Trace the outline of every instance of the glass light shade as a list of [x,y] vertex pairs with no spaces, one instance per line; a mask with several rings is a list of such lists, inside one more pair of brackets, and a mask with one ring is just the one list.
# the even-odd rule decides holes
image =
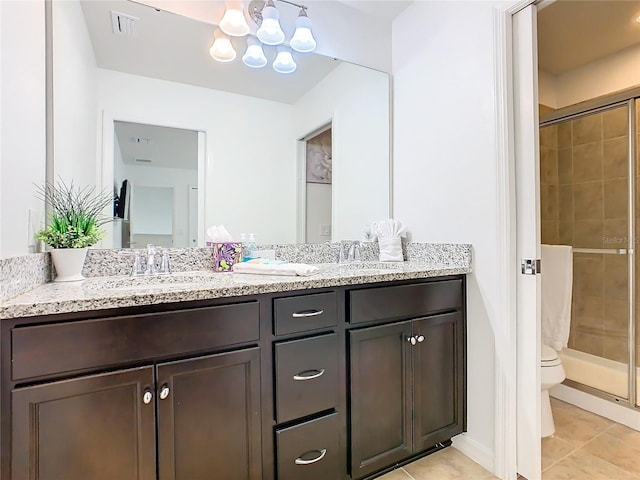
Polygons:
[[226,36],[220,29],[216,29],[214,33],[214,41],[209,52],[214,59],[221,62],[230,62],[236,59],[236,53],[228,36]]
[[295,32],[289,43],[292,49],[299,52],[306,53],[314,51],[316,47],[316,41],[313,36],[311,28],[312,26],[310,19],[307,17],[306,13],[303,9],[295,22]]
[[267,59],[262,48],[262,44],[252,37],[248,37],[247,42],[248,46],[246,51],[242,58],[243,62],[248,66],[254,68],[260,68],[264,67],[267,63]]
[[243,12],[242,9],[228,7],[225,11],[224,15],[219,24],[220,29],[226,34],[232,36],[243,36],[249,33],[250,29]]
[[288,48],[284,47],[278,47],[278,52],[276,57],[273,63],[273,68],[276,72],[285,74],[292,73],[296,70],[297,66],[292,56],[291,52]]
[[279,23],[279,12],[275,7],[272,0],[269,0],[262,11],[262,23],[256,34],[259,40],[266,45],[279,45],[284,41],[285,35]]

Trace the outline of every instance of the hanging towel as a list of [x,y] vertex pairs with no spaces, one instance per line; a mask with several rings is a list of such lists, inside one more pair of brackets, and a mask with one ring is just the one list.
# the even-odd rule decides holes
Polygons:
[[567,346],[570,330],[573,275],[573,264],[572,247],[563,245],[543,245],[541,247],[541,317],[542,343],[549,346],[558,352]]

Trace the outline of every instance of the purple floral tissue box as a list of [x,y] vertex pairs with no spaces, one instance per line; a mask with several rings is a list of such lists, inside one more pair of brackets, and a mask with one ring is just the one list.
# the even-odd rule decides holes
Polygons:
[[229,272],[233,271],[233,265],[242,261],[242,242],[207,242],[206,245],[212,247],[213,251],[213,269],[217,272]]

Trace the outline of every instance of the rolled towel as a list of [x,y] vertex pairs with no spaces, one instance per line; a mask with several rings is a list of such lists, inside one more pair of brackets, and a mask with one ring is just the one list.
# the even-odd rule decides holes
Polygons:
[[402,250],[401,237],[382,237],[378,239],[379,247],[379,259],[381,262],[385,262],[389,261],[394,262],[401,262],[404,260]]
[[279,263],[261,262],[250,261],[237,264],[234,265],[234,273],[271,275],[294,276],[309,276],[318,272],[319,268],[312,265],[297,263]]

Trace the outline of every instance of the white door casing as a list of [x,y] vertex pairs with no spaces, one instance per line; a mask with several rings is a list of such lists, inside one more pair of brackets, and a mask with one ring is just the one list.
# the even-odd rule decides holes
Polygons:
[[[514,45],[513,55],[514,85],[514,133],[516,192],[516,250],[518,259],[540,259],[539,149],[536,22],[537,18],[536,7],[532,5],[514,15],[513,31]],[[516,386],[517,438],[517,472],[529,480],[539,480],[541,476],[540,352],[541,347],[540,318],[540,275],[526,275],[521,273],[517,278],[517,320],[516,324],[517,340]]]

